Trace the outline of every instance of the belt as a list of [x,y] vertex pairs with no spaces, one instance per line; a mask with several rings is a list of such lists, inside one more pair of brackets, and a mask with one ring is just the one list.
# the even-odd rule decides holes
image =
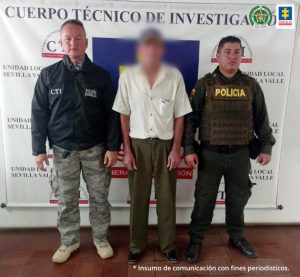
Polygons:
[[167,142],[167,143],[173,140],[174,139],[164,140],[163,140],[157,137],[152,137],[148,138],[142,138],[144,139],[138,138],[131,138],[132,141],[137,141],[149,143],[163,142]]
[[157,137],[147,137],[149,138],[145,138],[145,140],[156,140],[160,138]]
[[215,152],[223,154],[231,154],[242,150],[249,149],[249,145],[214,145],[210,144],[207,142],[202,141],[201,144],[201,148],[209,150]]
[[132,140],[149,141],[154,140],[161,140],[157,137],[153,137],[143,138],[133,138],[131,137]]

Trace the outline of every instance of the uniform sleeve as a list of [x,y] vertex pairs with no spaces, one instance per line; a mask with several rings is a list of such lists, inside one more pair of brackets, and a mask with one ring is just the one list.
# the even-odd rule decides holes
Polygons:
[[48,134],[48,123],[50,116],[49,104],[48,93],[49,88],[48,87],[46,77],[46,72],[42,70],[40,75],[36,83],[33,96],[31,108],[31,124],[32,146],[32,151],[33,155],[37,155],[46,153],[46,142]]
[[105,98],[105,110],[107,122],[106,123],[106,128],[107,138],[106,145],[108,150],[111,151],[116,151],[120,150],[121,142],[121,135],[120,118],[119,114],[112,109],[116,94],[115,91],[111,78],[108,73],[108,75],[105,86],[105,94],[104,92]]
[[177,118],[185,115],[191,112],[192,112],[191,106],[189,102],[188,96],[186,92],[184,81],[182,76],[179,72],[179,81],[176,94],[174,106],[174,117]]
[[253,86],[253,107],[254,131],[262,145],[261,148],[261,153],[271,154],[272,150],[272,146],[274,145],[276,141],[272,133],[272,130],[270,126],[268,114],[264,96],[263,92],[260,86],[256,81]]
[[200,79],[195,85],[190,95],[190,101],[192,109],[192,112],[186,115],[185,120],[185,129],[183,139],[184,155],[191,154],[195,154],[196,150],[194,146],[195,136],[196,131],[199,126],[200,118],[201,111],[204,100],[205,93],[205,89]]
[[126,82],[126,77],[125,72],[120,76],[119,81],[118,90],[113,106],[113,110],[119,113],[129,116],[131,112],[129,102],[128,94],[128,90]]

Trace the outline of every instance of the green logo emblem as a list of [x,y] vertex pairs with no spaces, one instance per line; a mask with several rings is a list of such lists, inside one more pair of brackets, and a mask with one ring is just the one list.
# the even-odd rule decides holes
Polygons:
[[264,6],[255,6],[250,12],[249,16],[250,20],[252,26],[258,27],[260,28],[265,27],[270,25],[272,20],[272,13],[271,11],[268,7]]

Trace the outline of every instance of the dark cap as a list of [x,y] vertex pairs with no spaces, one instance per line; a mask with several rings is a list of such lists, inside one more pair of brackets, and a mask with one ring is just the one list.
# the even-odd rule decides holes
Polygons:
[[139,39],[139,43],[146,43],[152,41],[156,41],[162,43],[163,43],[163,38],[161,33],[158,29],[152,28],[146,28],[148,29],[144,29],[140,34]]

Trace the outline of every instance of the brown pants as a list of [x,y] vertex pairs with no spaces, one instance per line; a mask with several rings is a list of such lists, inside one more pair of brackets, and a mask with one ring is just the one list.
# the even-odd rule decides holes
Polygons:
[[169,171],[167,167],[167,159],[172,147],[172,140],[148,139],[131,139],[132,149],[136,159],[137,169],[129,172],[129,185],[131,205],[130,208],[130,250],[133,252],[141,252],[145,248],[147,239],[147,231],[149,208],[149,202],[153,177],[154,178],[155,190],[155,194],[157,202],[158,230],[159,234],[159,244],[162,251],[167,252],[175,249],[176,225],[176,209],[175,205],[176,191],[176,170]]

